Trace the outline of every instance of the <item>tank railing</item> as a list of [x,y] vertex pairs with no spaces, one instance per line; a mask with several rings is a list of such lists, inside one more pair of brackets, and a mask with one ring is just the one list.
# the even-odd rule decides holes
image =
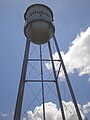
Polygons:
[[51,19],[47,20],[49,19],[44,19],[44,16],[43,18],[37,17],[36,18],[38,19],[35,19],[35,16],[34,19],[30,20],[29,18],[24,24],[24,28],[27,24],[37,21],[41,21],[39,20],[49,22],[53,24],[54,27],[55,25],[54,21],[49,20]]
[[[26,22],[30,20],[31,19],[49,19],[47,20],[52,21],[52,17],[44,16],[42,17],[41,15],[41,17],[37,15],[35,15],[28,17],[26,20]],[[28,19],[28,20],[27,21],[27,19]]]

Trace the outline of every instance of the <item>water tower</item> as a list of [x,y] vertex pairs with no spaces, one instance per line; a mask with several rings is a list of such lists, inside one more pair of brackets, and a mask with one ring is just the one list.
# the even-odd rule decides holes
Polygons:
[[[25,23],[24,29],[24,33],[27,39],[26,42],[25,52],[24,57],[22,69],[20,81],[19,87],[16,104],[14,116],[14,120],[20,120],[21,116],[21,112],[22,108],[23,97],[25,85],[28,81],[29,83],[34,82],[41,83],[42,89],[42,95],[43,113],[43,120],[46,120],[45,115],[45,98],[44,94],[45,92],[44,87],[44,83],[47,82],[54,82],[55,86],[56,86],[56,90],[58,97],[59,104],[61,109],[62,119],[62,120],[66,120],[63,106],[62,101],[62,99],[58,82],[58,79],[61,68],[62,67],[66,80],[68,87],[70,91],[71,96],[76,110],[77,114],[79,120],[82,120],[81,116],[77,103],[72,87],[66,70],[61,54],[59,48],[55,35],[55,27],[53,23],[53,13],[51,9],[47,6],[42,4],[35,4],[30,6],[29,6],[26,11],[24,15]],[[26,80],[26,76],[28,63],[29,62],[31,61],[40,61],[40,75],[41,79],[37,80]],[[53,74],[54,76],[54,80],[45,80],[43,76],[44,76],[43,69],[43,61],[50,61],[52,65]],[[39,51],[40,57],[39,59],[31,59],[28,57],[29,53],[30,43],[32,43],[39,46],[40,47]],[[50,56],[51,57],[47,59],[43,59],[42,54],[42,47],[45,43],[47,45]],[[53,38],[54,43],[58,54],[59,58],[58,60],[53,59],[52,52],[51,43],[53,41],[49,39]],[[60,62],[60,65],[57,74],[56,73],[55,66],[54,62],[56,61]]]

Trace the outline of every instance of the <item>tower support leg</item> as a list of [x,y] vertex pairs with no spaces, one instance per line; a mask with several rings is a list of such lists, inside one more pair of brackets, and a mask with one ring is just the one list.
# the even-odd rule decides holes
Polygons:
[[43,120],[45,120],[45,107],[44,94],[44,86],[43,75],[43,71],[42,58],[42,53],[41,44],[40,47],[40,58],[41,62],[40,60],[41,64],[40,62],[41,66],[41,75],[42,87],[42,94],[43,106]]
[[27,69],[28,57],[30,44],[30,40],[27,40],[26,43],[25,51],[24,56],[23,64],[22,69],[20,81],[18,93],[16,104],[14,116],[14,120],[20,120],[21,114],[22,105],[23,99],[24,90],[25,82],[26,73]]
[[53,71],[54,76],[56,85],[57,92],[60,106],[61,108],[61,112],[63,120],[67,120],[65,118],[64,110],[63,108],[62,99],[60,93],[60,91],[57,78],[55,68],[53,59],[52,54],[51,45],[50,47],[50,42],[48,42],[48,46],[50,54],[51,60]]
[[73,102],[76,110],[77,116],[78,114],[78,119],[81,120],[82,120],[82,118],[79,110],[75,96],[70,82],[66,69],[61,55],[60,52],[57,42],[55,35],[53,37],[55,44],[59,57],[61,61],[62,66],[66,79],[70,92],[70,93],[72,97]]

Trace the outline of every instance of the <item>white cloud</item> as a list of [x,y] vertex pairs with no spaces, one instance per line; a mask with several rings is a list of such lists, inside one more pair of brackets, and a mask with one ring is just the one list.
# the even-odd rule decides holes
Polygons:
[[83,106],[82,109],[83,107],[83,112],[84,114],[88,114],[90,111],[90,102],[86,103],[88,104],[83,105]]
[[[46,117],[46,120],[58,120],[62,119],[61,112],[61,110],[57,108],[56,104],[55,104],[51,102],[47,102],[49,103],[45,103],[45,107],[46,115],[45,113]],[[67,102],[63,101],[63,105],[66,119],[71,120],[78,120],[78,119],[75,109],[74,104],[70,101],[71,102]],[[34,110],[34,112],[30,111],[27,111],[28,119],[29,120],[42,120],[43,119],[42,108],[44,106],[40,105],[42,106],[37,106]],[[90,107],[89,103],[83,106],[82,107],[83,107],[83,111],[82,113],[80,109],[80,111],[82,118],[84,120],[85,118],[83,114],[83,113],[87,113],[90,112],[90,108],[88,107]],[[79,107],[81,110],[81,105],[78,105]]]
[[[86,74],[90,74],[90,27],[88,27],[88,28],[85,32],[81,32],[80,35],[77,36],[75,40],[73,40],[72,44],[69,48],[68,52],[66,53],[65,53],[61,51],[62,57],[63,59],[68,73],[72,73],[76,70],[78,70],[79,76]],[[48,69],[52,69],[51,64],[49,61],[47,64],[46,62],[46,66]],[[57,52],[53,54],[53,58],[57,59],[59,58]],[[58,70],[57,64],[59,63],[57,62],[55,62],[56,70]],[[61,72],[60,75],[61,77]]]
[[1,111],[0,116],[3,117],[8,117],[8,114],[6,113],[2,113]]

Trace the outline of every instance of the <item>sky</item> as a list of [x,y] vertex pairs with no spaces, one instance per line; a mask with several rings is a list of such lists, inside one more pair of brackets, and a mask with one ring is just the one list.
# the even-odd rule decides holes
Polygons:
[[[89,94],[90,88],[90,49],[89,44],[90,46],[90,12],[89,14],[90,8],[90,1],[88,0],[53,0],[47,1],[49,0],[14,0],[16,1],[8,0],[4,0],[0,1],[0,16],[1,14],[0,23],[0,120],[13,120],[13,116],[16,102],[17,95],[19,83],[23,60],[25,44],[26,43],[26,39],[23,32],[25,20],[24,22],[24,15],[25,11],[28,6],[36,3],[40,3],[45,4],[51,8],[53,12],[54,15],[55,33],[56,38],[61,51],[62,56],[68,73],[70,78],[73,89],[80,108],[83,119],[84,119],[84,114],[88,119],[89,120],[90,118],[90,92]],[[25,99],[23,103],[22,120],[41,120],[42,118],[42,103],[38,101],[40,100],[41,96],[40,93],[34,104],[32,105],[30,109],[25,109],[30,105],[30,99],[32,102],[34,98],[38,93],[38,87],[40,91],[40,85],[33,85],[29,86],[30,90],[28,89],[28,85],[26,86],[25,93],[26,93],[24,97]],[[62,80],[63,73],[59,74],[59,76],[60,82],[59,80],[62,95],[63,99],[63,103],[66,115],[68,120],[77,119],[76,117],[75,119],[76,114],[71,100],[70,95],[68,92],[65,80]],[[46,114],[47,120],[49,120],[49,118],[53,120],[57,120],[62,116],[58,113],[60,113],[60,109],[58,107],[58,101],[52,91],[50,91],[50,92],[47,96],[45,105],[46,109]],[[52,70],[51,63],[47,62],[43,67],[51,73],[52,73]],[[35,48],[34,52],[33,56],[35,57],[37,53],[38,48],[34,47],[36,46],[32,44],[31,52]],[[53,54],[53,56],[56,60],[58,57],[57,53],[54,49]],[[50,89],[50,84],[49,87],[45,84],[46,95]],[[31,78],[32,77],[33,79],[33,74],[37,77],[35,70],[33,70]],[[55,63],[56,67],[56,72],[58,68],[57,65],[58,63]],[[29,93],[33,88],[34,92],[35,93]],[[48,72],[46,72],[46,76],[50,76]],[[44,54],[46,57],[46,52],[44,49]],[[36,64],[36,69],[38,68],[38,64]],[[28,69],[32,70],[30,65]],[[25,116],[24,114],[23,116],[24,111],[26,110]],[[53,91],[55,91],[55,89],[53,86]],[[64,90],[66,91],[66,96],[64,91]],[[65,89],[63,87],[64,85]],[[29,76],[28,74],[27,77]],[[69,109],[70,111],[67,110]]]

